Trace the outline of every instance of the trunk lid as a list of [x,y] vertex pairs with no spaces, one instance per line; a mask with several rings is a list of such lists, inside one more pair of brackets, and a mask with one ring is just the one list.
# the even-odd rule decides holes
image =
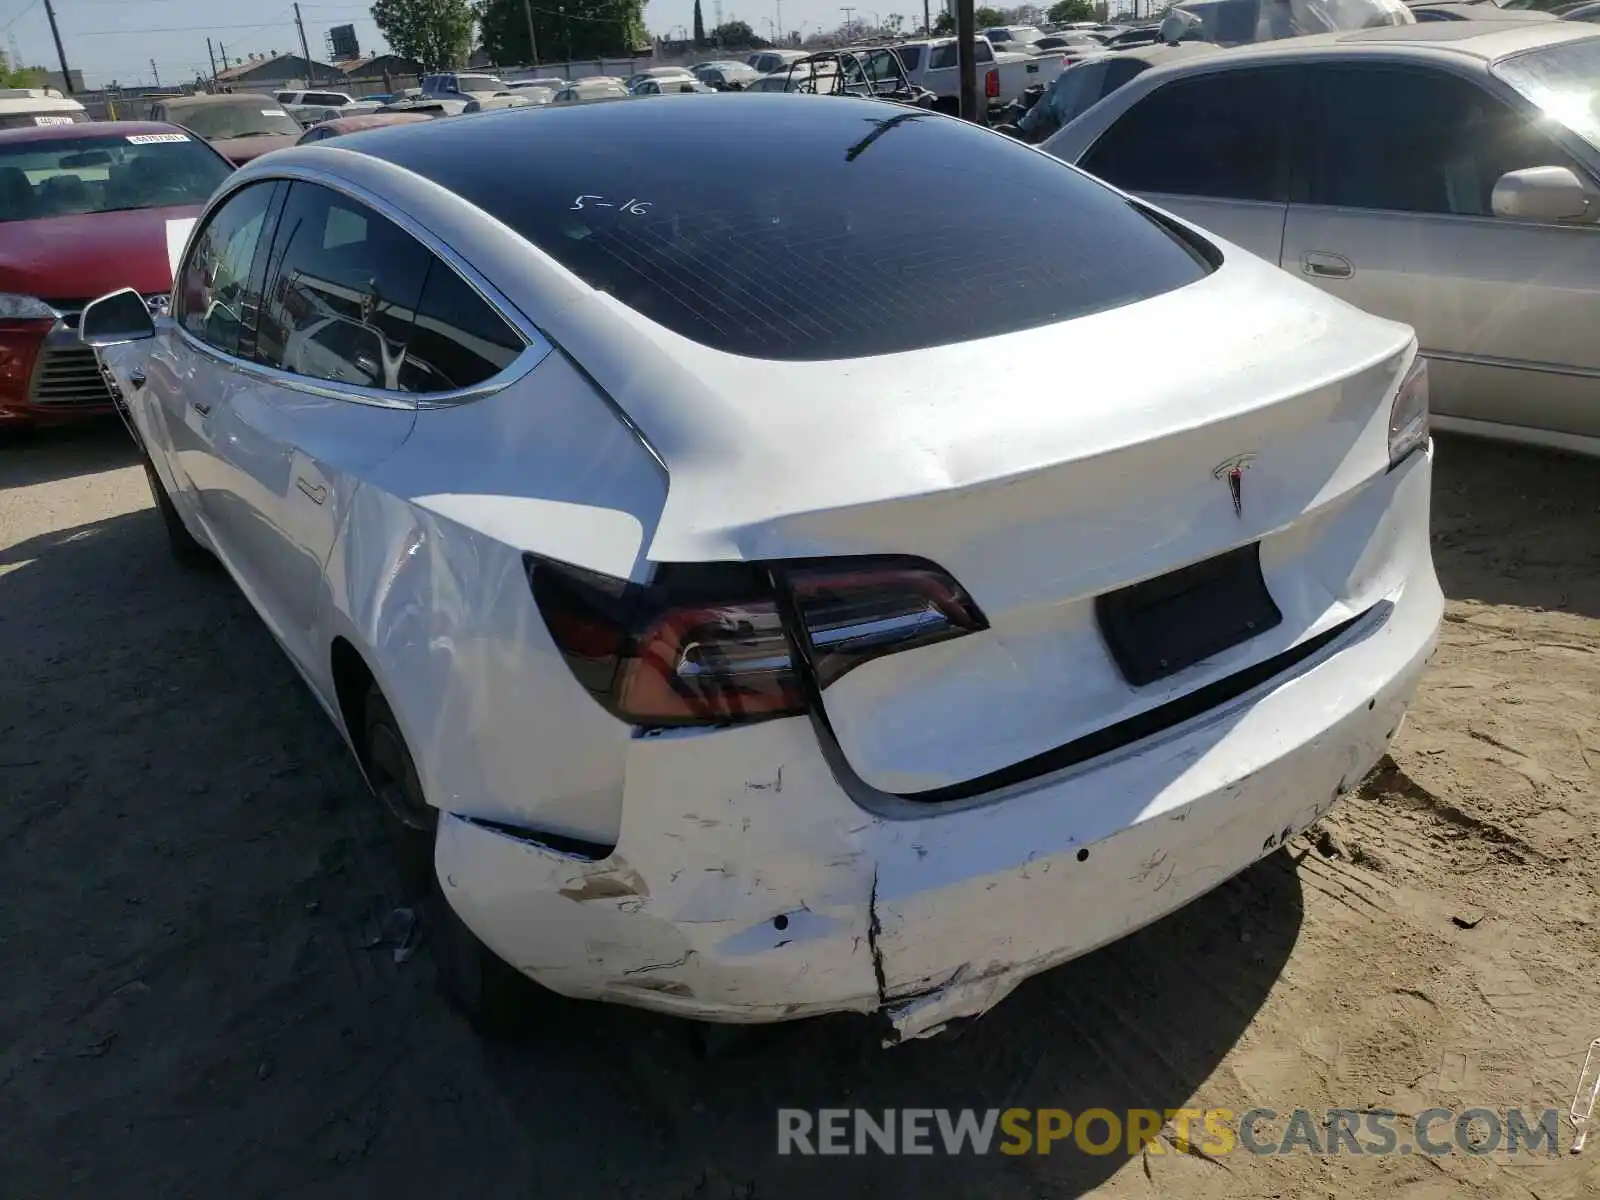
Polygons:
[[[1230,249],[1228,261],[1205,280],[1154,299],[1042,329],[878,359],[784,364],[725,356],[675,337],[604,296],[568,308],[552,332],[640,426],[669,469],[669,496],[650,551],[655,561],[915,554],[943,567],[968,591],[990,622],[989,630],[874,660],[848,673],[822,693],[827,718],[851,767],[871,786],[901,794],[951,787],[1013,765],[1276,653],[1354,613],[1382,583],[1381,572],[1350,583],[1366,537],[1325,537],[1361,492],[1387,473],[1387,402],[1410,360],[1411,332],[1317,293],[1249,255]],[[1095,597],[1258,542],[1266,586],[1283,620],[1246,641],[1144,687],[1132,685],[1110,655],[1095,614]],[[642,355],[623,327],[660,351]]]

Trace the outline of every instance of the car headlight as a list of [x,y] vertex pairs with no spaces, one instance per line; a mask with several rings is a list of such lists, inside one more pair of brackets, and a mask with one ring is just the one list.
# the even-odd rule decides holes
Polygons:
[[0,320],[32,320],[43,319],[56,320],[57,314],[54,309],[40,299],[25,295],[0,293]]
[[1426,360],[1419,354],[1401,383],[1391,408],[1388,430],[1388,450],[1391,470],[1398,466],[1407,456],[1428,443],[1430,433],[1429,412],[1429,386]]

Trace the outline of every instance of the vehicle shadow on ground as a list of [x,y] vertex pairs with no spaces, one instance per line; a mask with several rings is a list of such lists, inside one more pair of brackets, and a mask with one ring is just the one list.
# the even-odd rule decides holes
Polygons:
[[[1059,1142],[1048,1156],[793,1158],[776,1154],[779,1107],[1165,1109],[1186,1103],[1242,1034],[1278,977],[1299,929],[1303,901],[1292,865],[1279,853],[1158,925],[1034,980],[959,1034],[884,1051],[864,1019],[825,1019],[781,1027],[706,1059],[685,1023],[635,1010],[549,999],[534,1040],[514,1048],[482,1044],[438,998],[425,940],[414,954],[374,810],[335,732],[222,571],[185,571],[170,563],[156,513],[145,510],[35,538],[0,552],[0,872],[10,895],[0,914],[8,986],[0,992],[0,1150],[18,1194],[117,1193],[133,1178],[150,1194],[600,1196],[747,1198],[858,1195],[1082,1194],[1128,1164],[1125,1142],[1099,1156]],[[1018,920],[1071,921],[1072,913],[1018,913]]]
[[1600,618],[1600,460],[1462,437],[1441,436],[1437,439],[1432,519],[1435,566],[1448,599],[1561,611]]
[[81,423],[21,431],[0,430],[0,490],[100,473],[135,463],[138,452],[131,436],[116,416],[109,415]]

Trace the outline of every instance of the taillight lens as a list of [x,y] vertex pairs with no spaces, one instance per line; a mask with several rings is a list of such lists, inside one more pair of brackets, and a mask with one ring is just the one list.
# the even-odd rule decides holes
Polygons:
[[526,559],[534,597],[554,640],[577,679],[616,717],[646,728],[747,722],[806,712],[809,680],[820,690],[870,659],[986,628],[985,619],[965,591],[941,569],[917,559],[851,558],[766,564],[674,564],[662,567],[651,585],[631,584],[531,555]]
[[808,656],[819,687],[825,687],[856,666],[887,653],[901,651],[985,628],[987,623],[967,593],[943,571],[930,565],[850,566],[792,566],[783,575],[794,596],[806,635]]
[[1411,454],[1428,443],[1430,431],[1429,386],[1426,360],[1419,354],[1400,386],[1391,407],[1388,429],[1388,450],[1391,470]]
[[996,98],[999,94],[999,77],[997,69],[990,69],[985,76],[985,90],[986,98]]

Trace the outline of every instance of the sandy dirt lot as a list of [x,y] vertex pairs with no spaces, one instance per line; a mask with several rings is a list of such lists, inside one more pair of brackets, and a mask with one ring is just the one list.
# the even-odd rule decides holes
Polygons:
[[721,1057],[701,1058],[678,1023],[623,1009],[552,1003],[543,1036],[514,1050],[480,1045],[436,995],[427,948],[401,964],[383,941],[397,894],[373,812],[337,737],[252,613],[222,575],[176,568],[121,429],[41,437],[0,451],[0,1193],[7,1197],[472,1195],[760,1199],[829,1196],[1401,1197],[1407,1199],[1600,1196],[1600,1151],[1549,1158],[1287,1156],[1085,1153],[1061,1144],[1047,1158],[795,1159],[775,1155],[777,1106],[1156,1108],[1391,1108],[1408,1117],[1432,1106],[1567,1108],[1589,1040],[1600,1035],[1600,934],[1593,833],[1600,807],[1600,466],[1535,452],[1442,440],[1436,482],[1436,558],[1450,603],[1441,652],[1392,757],[1323,827],[1157,927],[1037,979],[960,1035],[883,1052],[863,1024],[845,1019],[792,1026]]

